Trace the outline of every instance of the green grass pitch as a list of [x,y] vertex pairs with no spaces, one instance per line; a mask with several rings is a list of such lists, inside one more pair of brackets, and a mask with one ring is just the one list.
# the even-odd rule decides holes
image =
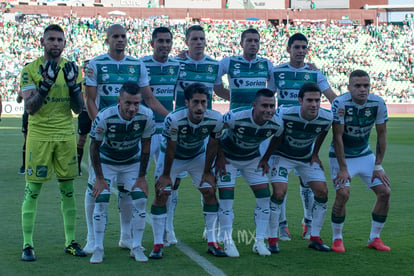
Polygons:
[[[352,181],[351,196],[347,206],[347,215],[344,230],[344,243],[346,250],[345,254],[317,252],[307,248],[307,242],[300,238],[303,211],[299,197],[299,190],[297,178],[291,175],[289,190],[287,214],[292,241],[280,243],[281,253],[267,257],[262,257],[252,253],[254,224],[253,218],[254,196],[244,181],[238,177],[235,198],[235,217],[233,237],[240,252],[241,258],[216,258],[206,253],[206,244],[201,235],[204,227],[199,194],[187,177],[181,184],[175,221],[176,233],[179,240],[190,247],[201,256],[228,275],[414,275],[414,238],[413,234],[414,222],[412,213],[413,207],[414,185],[410,173],[414,168],[414,118],[401,118],[391,117],[388,126],[388,147],[383,165],[391,180],[392,189],[390,210],[387,222],[381,236],[385,244],[391,246],[391,252],[379,252],[366,247],[371,221],[371,210],[375,200],[374,193],[367,190],[358,177]],[[205,275],[209,274],[203,268],[175,247],[166,247],[163,260],[151,260],[147,263],[138,263],[129,257],[129,251],[118,249],[119,229],[119,219],[115,196],[111,197],[105,241],[105,261],[99,265],[91,265],[88,258],[78,258],[70,256],[63,251],[64,244],[63,224],[60,212],[60,197],[55,179],[44,184],[39,200],[34,236],[37,261],[30,264],[20,261],[22,244],[21,223],[21,206],[25,184],[24,177],[16,173],[21,165],[21,152],[23,137],[20,130],[21,119],[17,117],[5,117],[0,123],[0,208],[1,218],[0,275],[169,275]],[[77,204],[77,239],[84,246],[86,234],[83,203],[87,178],[86,173],[75,180]],[[334,192],[328,179],[329,197],[328,210],[321,236],[327,244],[331,245],[330,213],[334,196]],[[152,245],[152,228],[147,224],[144,236],[144,245],[149,255]],[[327,151],[330,140],[330,135],[322,147],[321,158],[328,171]],[[148,211],[154,195],[152,177],[149,178],[150,189],[148,203]],[[371,144],[375,146],[375,130],[372,131]],[[150,171],[151,177],[153,169],[153,164]]]

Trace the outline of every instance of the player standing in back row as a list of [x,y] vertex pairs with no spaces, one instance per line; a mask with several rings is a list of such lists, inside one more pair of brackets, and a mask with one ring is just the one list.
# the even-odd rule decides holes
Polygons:
[[[331,88],[325,76],[318,70],[311,69],[309,64],[304,63],[309,50],[308,40],[302,33],[297,33],[289,37],[287,51],[290,57],[289,62],[274,67],[269,84],[270,89],[277,92],[277,102],[278,106],[285,105],[299,105],[298,98],[299,91],[303,84],[310,82],[317,84],[320,89],[327,99],[332,102],[336,95]],[[300,195],[302,200],[304,211],[304,216],[302,222],[303,229],[302,238],[309,239],[311,231],[313,198],[312,189],[309,187],[300,178]],[[283,203],[279,227],[280,235],[280,240],[291,240],[288,230],[288,225],[286,215],[286,198]],[[274,219],[274,215],[271,215],[271,220]]]

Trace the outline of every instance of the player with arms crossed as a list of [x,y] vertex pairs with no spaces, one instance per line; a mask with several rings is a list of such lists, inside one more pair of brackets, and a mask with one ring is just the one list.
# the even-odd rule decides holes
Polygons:
[[[176,176],[183,171],[187,171],[193,180],[193,184],[201,193],[203,197],[203,210],[208,242],[208,252],[215,256],[226,257],[225,253],[218,247],[214,231],[218,218],[218,201],[215,193],[216,189],[215,177],[211,171],[213,162],[217,153],[218,140],[223,127],[222,115],[216,111],[207,109],[208,98],[210,94],[208,89],[203,83],[193,83],[184,89],[186,107],[173,112],[166,116],[163,133],[164,138],[156,170],[157,180],[156,185],[155,198],[151,207],[151,212],[153,221],[154,247],[149,257],[156,259],[162,258],[163,248],[163,236],[165,231],[166,213],[166,203]],[[207,147],[204,141],[208,137]]]
[[61,56],[66,43],[65,35],[61,27],[57,25],[49,25],[45,30],[41,41],[44,51],[44,55],[24,67],[21,75],[20,86],[25,104],[25,108],[29,115],[29,124],[26,147],[26,184],[24,200],[22,206],[22,222],[24,245],[22,256],[22,261],[35,261],[35,256],[33,246],[33,235],[37,206],[37,200],[44,182],[49,181],[54,170],[57,179],[61,196],[61,208],[64,222],[65,240],[65,252],[77,256],[87,256],[75,240],[76,204],[74,194],[73,180],[77,173],[76,150],[76,140],[74,126],[72,122],[72,111],[78,114],[80,113],[84,102],[81,94],[81,84],[82,78],[78,66],[73,62],[69,61]]
[[[298,105],[298,95],[300,87],[309,81],[317,84],[327,99],[332,102],[336,95],[331,88],[326,78],[321,71],[317,70],[310,64],[304,63],[309,50],[308,40],[302,33],[297,33],[289,37],[287,51],[290,57],[289,62],[274,67],[269,84],[270,89],[277,92],[277,102],[278,106],[291,104]],[[302,238],[306,239],[310,238],[312,215],[313,198],[312,189],[305,184],[300,178],[300,195],[302,200],[304,211],[304,216],[302,222],[303,229]],[[279,227],[280,235],[280,240],[290,240],[291,237],[288,231],[288,225],[286,217],[286,203],[287,199],[285,199],[283,204]]]
[[283,123],[279,117],[275,115],[275,100],[274,93],[268,89],[262,89],[256,92],[256,97],[253,103],[253,107],[243,107],[231,110],[224,116],[224,124],[225,130],[223,135],[220,139],[220,148],[218,157],[216,163],[216,173],[222,174],[217,184],[219,189],[220,201],[219,222],[220,220],[220,230],[223,236],[224,244],[224,250],[229,257],[238,257],[239,253],[232,238],[232,228],[234,217],[233,206],[237,169],[246,180],[255,195],[256,201],[256,205],[254,213],[254,218],[256,226],[256,241],[253,247],[254,252],[264,256],[271,255],[264,242],[269,222],[270,193],[267,175],[264,175],[261,170],[257,168],[261,158],[259,149],[262,142],[273,135],[280,136],[283,132]]
[[268,160],[273,150],[280,144],[275,153],[271,156],[270,165],[270,180],[272,184],[273,190],[270,207],[272,209],[271,216],[272,216],[268,240],[271,251],[276,253],[279,251],[278,244],[278,235],[277,226],[278,226],[283,202],[287,191],[288,179],[288,175],[293,168],[299,172],[304,182],[311,187],[314,195],[313,212],[313,218],[311,226],[311,234],[309,242],[309,247],[321,251],[330,251],[329,247],[325,245],[320,237],[321,228],[323,224],[327,209],[328,191],[322,164],[318,155],[319,150],[332,124],[332,115],[330,111],[320,108],[321,92],[320,88],[314,83],[306,83],[299,89],[298,99],[300,105],[288,106],[283,106],[278,109],[284,124],[284,133],[281,140],[274,137],[271,142],[259,166],[264,168],[267,173]]
[[[92,190],[95,201],[95,206],[93,215],[95,246],[90,262],[94,264],[103,262],[104,250],[103,242],[107,219],[107,209],[110,197],[111,189],[115,182],[119,185],[122,184],[132,198],[133,212],[131,221],[132,227],[132,244],[131,255],[137,262],[145,262],[149,259],[143,254],[142,239],[145,226],[146,208],[148,186],[145,178],[150,152],[151,136],[154,131],[153,113],[150,109],[139,105],[142,99],[140,89],[136,82],[125,82],[121,88],[118,104],[107,108],[98,113],[93,123],[90,134],[91,141],[90,148],[90,155],[94,174],[89,175],[89,183],[94,183],[92,187],[88,187]],[[141,152],[139,145],[141,143]]]
[[[380,97],[370,93],[370,77],[364,70],[355,70],[350,74],[348,92],[335,99],[332,105],[332,111],[334,116],[333,129],[333,142],[329,153],[330,161],[331,175],[336,193],[336,197],[332,209],[332,221],[333,241],[332,250],[338,252],[344,252],[342,230],[344,225],[346,212],[345,207],[350,195],[350,184],[353,177],[359,175],[362,180],[376,195],[376,201],[372,211],[372,225],[368,243],[368,247],[383,251],[390,251],[390,247],[384,245],[380,238],[380,233],[384,226],[389,209],[390,193],[390,181],[382,166],[387,144],[386,139],[386,123],[388,119],[387,110],[384,100]],[[369,145],[369,137],[374,124],[377,132],[376,154],[374,155]]]

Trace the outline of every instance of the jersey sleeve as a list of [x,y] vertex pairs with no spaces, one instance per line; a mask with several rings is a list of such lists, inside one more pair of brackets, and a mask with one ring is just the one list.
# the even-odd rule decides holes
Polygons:
[[333,118],[333,122],[337,124],[344,124],[345,110],[344,106],[341,103],[338,99],[337,97],[332,103],[331,109]]
[[331,88],[328,82],[326,77],[322,73],[322,72],[318,70],[317,77],[318,85],[322,92],[330,88]]
[[92,124],[90,132],[90,137],[95,140],[98,141],[103,141],[107,127],[106,128],[106,123],[104,119],[103,120],[102,112],[98,112],[98,113],[95,119]]
[[96,64],[94,59],[90,60],[87,66],[85,76],[85,82],[84,80],[85,85],[96,87],[97,87],[98,83],[97,82],[97,71]]
[[382,124],[388,121],[388,116],[387,107],[384,100],[380,97],[379,96],[378,109],[376,120],[375,123],[378,124]]
[[154,117],[152,111],[150,111],[150,115],[148,117],[146,125],[143,133],[142,138],[148,138],[152,136],[155,132],[155,122]]
[[223,128],[224,127],[223,116],[220,114],[219,113],[217,117],[217,121],[216,125],[213,130],[211,134],[211,138],[212,137],[216,139],[219,139],[222,134]]
[[26,65],[23,69],[21,73],[20,80],[20,86],[22,93],[29,90],[36,89],[36,85],[31,74],[30,73],[30,69],[29,65]]
[[140,62],[141,66],[140,67],[140,75],[138,83],[139,87],[145,87],[149,85],[149,77],[148,72],[145,65],[141,60]]
[[277,124],[278,126],[279,124],[279,129],[277,131],[274,135],[274,136],[278,137],[282,135],[284,130],[284,126],[283,121],[280,114],[276,112],[274,115],[274,120]]
[[169,115],[167,116],[164,121],[164,128],[162,133],[164,137],[168,138],[173,141],[177,141],[178,137],[178,128],[176,120],[174,120],[171,115]]
[[233,129],[235,124],[234,121],[234,114],[232,110],[230,110],[230,111],[223,115],[223,120],[224,128],[226,128]]
[[272,65],[272,70],[270,72],[270,76],[267,84],[267,88],[274,92],[276,92],[276,88],[274,74],[274,70]]

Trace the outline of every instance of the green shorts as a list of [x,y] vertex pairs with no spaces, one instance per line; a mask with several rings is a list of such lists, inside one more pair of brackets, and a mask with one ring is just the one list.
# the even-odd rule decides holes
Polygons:
[[78,172],[77,154],[76,147],[76,138],[74,134],[68,141],[40,141],[28,138],[26,145],[26,181],[35,183],[44,182],[50,179],[52,174],[52,167],[57,179],[72,179],[77,176]]

